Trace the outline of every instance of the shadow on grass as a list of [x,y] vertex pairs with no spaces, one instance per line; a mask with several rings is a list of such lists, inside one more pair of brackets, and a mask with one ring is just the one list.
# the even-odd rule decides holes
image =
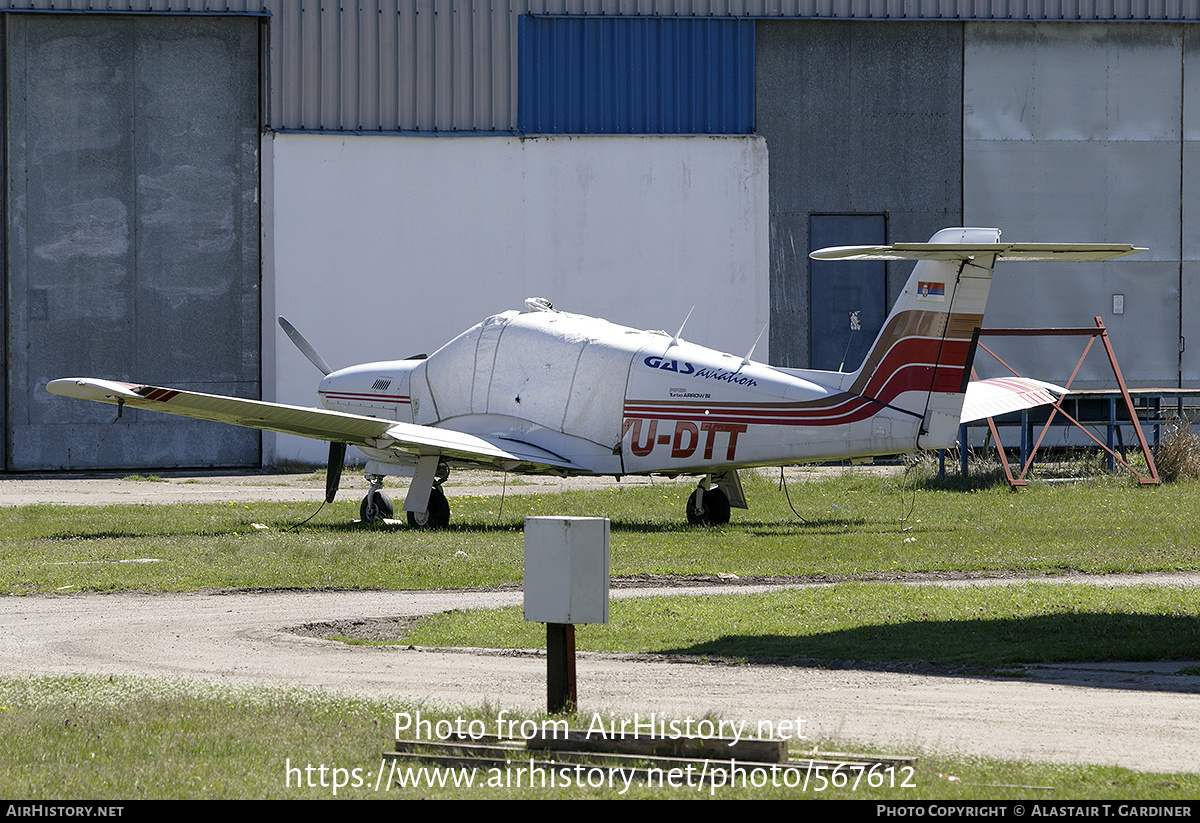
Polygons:
[[[768,520],[745,520],[720,527],[696,526],[681,522],[648,522],[610,517],[610,531],[646,534],[669,534],[694,535],[717,534],[726,528],[759,536],[813,532],[841,533],[871,525],[867,518],[853,518],[815,518],[802,521],[791,519],[774,521]],[[356,522],[334,523],[313,522],[292,528],[296,530],[323,531],[343,533],[357,531],[372,532],[419,532],[403,522],[364,525]],[[523,521],[515,519],[497,523],[463,518],[452,522],[439,532],[455,534],[523,531]],[[276,527],[284,531],[288,526],[279,523]]]
[[[612,533],[655,534],[671,534],[699,536],[719,534],[726,528],[756,536],[766,536],[811,533],[843,534],[872,525],[866,518],[814,518],[803,522],[792,520],[771,521],[765,520],[742,521],[723,527],[694,526],[683,522],[648,522],[618,519],[609,520]],[[247,521],[218,528],[199,529],[187,526],[173,528],[165,521],[152,530],[95,530],[76,529],[53,533],[37,539],[67,542],[101,540],[194,537],[210,538],[244,536],[255,528]],[[270,532],[288,534],[419,534],[426,533],[399,519],[391,523],[364,524],[350,520],[333,522],[307,521],[268,522]],[[523,531],[523,521],[516,519],[501,522],[461,519],[431,534],[464,534],[511,533]]]
[[152,531],[118,531],[114,530],[62,532],[47,535],[43,537],[28,538],[34,540],[73,542],[96,540],[111,540],[144,539],[180,537],[209,538],[213,537],[232,536],[236,533],[244,534],[247,527],[242,526],[239,533],[238,527],[217,530],[201,531],[194,529],[156,529]]
[[[966,476],[962,475],[960,457],[947,455],[945,475],[938,477],[936,459],[928,456],[917,468],[915,478],[917,488],[928,491],[950,491],[969,492],[1011,487],[1001,464],[991,451],[972,450]],[[1043,449],[1024,478],[1032,483],[1040,480],[1103,481],[1111,482],[1128,480],[1128,474],[1121,471],[1111,472],[1105,464],[1103,453],[1090,449],[1060,451]],[[1021,474],[1022,466],[1019,449],[1006,449],[1010,470],[1015,477]],[[1126,458],[1135,460],[1131,449]]]
[[[1015,619],[956,621],[921,621],[868,626],[807,636],[730,635],[684,648],[661,649],[659,653],[747,660],[754,663],[876,670],[917,669],[924,673],[952,676],[1013,677],[1012,669],[1045,664],[1200,660],[1200,622],[1193,617],[1081,613],[1041,615]],[[1189,674],[1162,678],[1171,682],[1150,686],[1133,678],[1116,678],[1108,687],[1163,690],[1200,694],[1200,676]],[[1089,676],[1087,685],[1098,686]]]

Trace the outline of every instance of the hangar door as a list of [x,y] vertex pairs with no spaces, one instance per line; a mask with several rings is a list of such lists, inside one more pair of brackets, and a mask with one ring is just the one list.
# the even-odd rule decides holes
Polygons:
[[203,467],[260,464],[259,432],[127,409],[116,423],[116,407],[68,400],[45,393],[46,381],[57,377],[94,376],[257,398],[260,394],[259,205],[259,20],[251,17],[11,14],[2,17],[8,107],[5,216],[6,360],[9,366],[5,401],[6,469]]
[[[861,365],[886,320],[887,310],[887,271],[885,262],[810,261],[810,347],[812,368],[836,371],[854,371]],[[886,215],[810,215],[809,226],[810,253],[820,248],[849,245],[881,245],[887,243]]]

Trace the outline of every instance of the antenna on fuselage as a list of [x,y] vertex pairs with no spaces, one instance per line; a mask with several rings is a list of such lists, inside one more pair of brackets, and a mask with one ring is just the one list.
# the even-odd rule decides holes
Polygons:
[[741,362],[739,369],[748,364],[753,353],[757,345],[766,329],[769,324],[769,321],[764,325],[751,348]]
[[684,328],[695,308],[694,304],[688,313],[675,336],[672,339],[668,347],[678,345]]

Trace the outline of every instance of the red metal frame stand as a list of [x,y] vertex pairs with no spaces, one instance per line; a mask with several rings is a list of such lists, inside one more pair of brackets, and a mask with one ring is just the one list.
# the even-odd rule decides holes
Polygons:
[[[1138,478],[1140,485],[1161,485],[1151,449],[1143,433],[1134,404],[1120,369],[1109,336],[1101,318],[1095,317],[1096,328],[1008,328],[980,329],[980,336],[1034,337],[1039,336],[1090,336],[1065,388],[1070,388],[1094,342],[1098,337],[1103,345],[1148,468],[1149,476],[1143,476],[1108,446],[1100,441],[1081,423],[1064,410],[1062,404],[1064,397],[1055,403],[1047,421],[1043,426],[1018,476],[1014,477],[993,419],[986,419],[1008,482],[1013,487],[1027,485],[1026,477],[1035,455],[1057,414],[1061,414],[1134,475]],[[978,347],[988,353],[1015,376],[1022,375],[980,342]]]

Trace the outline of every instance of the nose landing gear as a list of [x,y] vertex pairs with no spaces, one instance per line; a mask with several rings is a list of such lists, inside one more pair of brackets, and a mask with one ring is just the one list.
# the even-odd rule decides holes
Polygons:
[[371,484],[370,488],[360,505],[360,518],[363,523],[371,523],[380,522],[392,518],[394,513],[393,503],[388,495],[382,491],[383,477],[379,475],[371,475],[367,477]]

